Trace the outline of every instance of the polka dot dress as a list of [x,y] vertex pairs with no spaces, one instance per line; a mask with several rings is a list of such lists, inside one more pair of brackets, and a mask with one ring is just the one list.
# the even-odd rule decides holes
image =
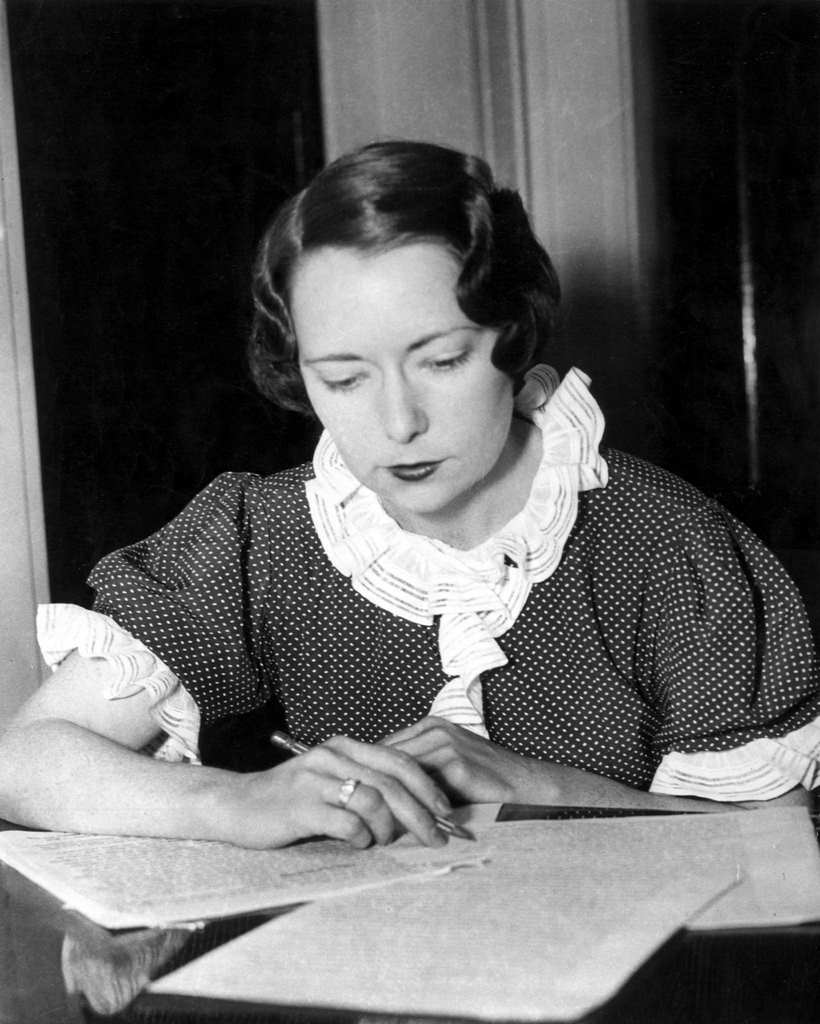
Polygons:
[[[592,771],[646,789],[665,753],[730,750],[759,737],[783,735],[811,721],[820,711],[819,686],[808,624],[797,591],[775,558],[728,512],[673,475],[625,454],[608,450],[608,486],[580,494],[577,519],[555,574],[534,586],[524,609],[510,630],[498,638],[509,664],[483,674],[484,714],[490,738],[517,752]],[[96,609],[111,616],[154,651],[181,678],[207,723],[278,700],[295,737],[312,744],[340,732],[371,742],[424,716],[445,681],[437,644],[437,625],[419,626],[372,605],[328,562],[314,531],[303,487],[313,470],[307,465],[266,478],[245,474],[222,474],[159,533],[103,559],[88,580],[97,592]]]

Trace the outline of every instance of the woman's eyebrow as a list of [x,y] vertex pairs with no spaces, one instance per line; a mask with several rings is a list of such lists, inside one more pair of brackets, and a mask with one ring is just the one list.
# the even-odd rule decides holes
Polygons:
[[304,365],[312,365],[317,363],[330,362],[341,362],[364,361],[364,357],[356,354],[336,353],[313,358],[304,358],[300,360]]
[[[407,352],[414,352],[432,342],[458,332],[476,329],[470,324],[462,324],[436,331],[421,337],[410,344],[407,348]],[[324,362],[341,362],[364,361],[365,357],[355,353],[338,352],[340,353],[331,353],[317,357],[302,359],[303,364],[308,365]]]
[[409,345],[407,351],[412,352],[432,342],[449,336],[460,331],[471,330],[473,325],[467,324],[460,324],[445,329],[433,332],[418,339]]

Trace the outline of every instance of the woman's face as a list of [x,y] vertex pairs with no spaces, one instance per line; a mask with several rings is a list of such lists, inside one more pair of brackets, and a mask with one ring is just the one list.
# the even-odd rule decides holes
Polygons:
[[293,276],[291,308],[305,385],[316,414],[333,439],[351,473],[379,496],[385,509],[408,529],[444,538],[441,525],[478,520],[514,452],[510,442],[514,387],[510,378],[492,365],[490,357],[499,331],[474,324],[462,313],[454,295],[460,265],[447,249],[435,243],[414,243],[372,256],[343,248],[324,248],[304,257]]

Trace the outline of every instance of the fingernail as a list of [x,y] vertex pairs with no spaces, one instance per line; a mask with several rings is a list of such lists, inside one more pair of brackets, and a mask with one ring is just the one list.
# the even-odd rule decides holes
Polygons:
[[440,795],[435,798],[435,805],[436,809],[439,813],[447,815],[452,811],[452,806],[447,799]]

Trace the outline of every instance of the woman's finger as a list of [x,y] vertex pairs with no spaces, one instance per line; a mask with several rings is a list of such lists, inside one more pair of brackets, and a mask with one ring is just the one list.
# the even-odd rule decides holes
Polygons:
[[391,749],[403,752],[419,762],[426,768],[429,758],[437,753],[454,749],[453,738],[446,731],[433,728],[399,741],[392,745]]
[[325,800],[331,807],[344,811],[348,817],[354,817],[365,825],[373,840],[380,845],[388,844],[396,835],[396,822],[390,807],[379,791],[361,780],[351,776],[339,783],[336,779],[329,779]]
[[361,766],[330,751],[317,755],[313,753],[302,755],[273,770],[271,775],[287,772],[289,777],[284,786],[290,798],[287,814],[300,836],[325,835],[347,840],[357,847],[365,847],[374,841],[381,844],[387,843],[395,836],[397,825],[389,806],[378,791],[361,782]]
[[373,843],[375,837],[365,821],[357,815],[349,811],[326,805],[322,814],[322,824],[317,834],[345,841],[357,849],[365,849]]
[[368,744],[359,742],[346,737],[336,737],[327,742],[326,746],[373,771],[393,779],[411,794],[433,815],[449,813],[452,808],[445,794],[439,789],[413,757],[405,751],[376,744]]
[[[339,779],[338,785],[347,778],[357,779],[378,795],[378,801],[367,790],[351,799],[346,810],[360,814],[380,838],[385,834],[379,809],[381,803],[385,803],[393,819],[427,845],[441,846],[443,838],[435,823],[433,814],[449,813],[450,805],[437,786],[414,760],[403,753],[356,742],[343,737],[337,737],[314,749],[308,756],[329,775]],[[333,801],[338,793],[337,789],[329,798]]]

